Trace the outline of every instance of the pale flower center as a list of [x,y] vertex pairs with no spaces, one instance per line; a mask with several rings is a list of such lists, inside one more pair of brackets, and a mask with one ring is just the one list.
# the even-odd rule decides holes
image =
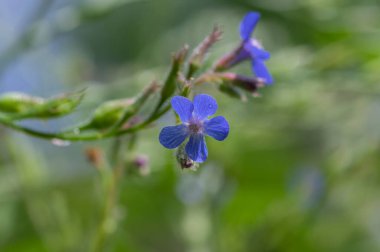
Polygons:
[[251,37],[250,41],[252,45],[258,48],[263,49],[264,49],[260,42],[256,39],[252,38]]
[[194,119],[190,121],[188,125],[188,129],[191,135],[192,134],[196,134],[203,133],[203,122],[196,119]]

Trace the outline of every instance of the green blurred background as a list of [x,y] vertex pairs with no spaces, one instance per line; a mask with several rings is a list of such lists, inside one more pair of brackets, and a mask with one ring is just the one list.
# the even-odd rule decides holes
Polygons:
[[[108,236],[103,251],[164,252],[250,251],[267,252],[321,251],[363,252],[380,251],[380,86],[380,6],[377,0],[269,0],[265,1],[241,0],[230,1],[204,0],[29,0],[1,0],[0,8],[0,92],[19,91],[43,97],[87,87],[85,100],[75,114],[49,122],[27,121],[28,126],[51,131],[83,121],[94,107],[106,100],[133,96],[153,79],[164,80],[170,61],[170,54],[186,43],[193,47],[218,23],[224,32],[223,38],[212,50],[207,61],[208,66],[239,43],[238,24],[247,11],[257,10],[263,15],[255,33],[272,56],[267,65],[275,77],[275,84],[260,90],[262,96],[242,102],[220,93],[215,87],[206,85],[197,89],[196,93],[205,92],[217,97],[219,105],[218,115],[223,115],[229,120],[231,128],[230,136],[222,143],[208,138],[209,160],[196,171],[181,171],[175,160],[174,153],[160,146],[157,138],[160,128],[175,121],[169,114],[154,127],[139,134],[135,154],[147,154],[150,159],[150,174],[146,176],[128,175],[121,180],[120,200],[107,227]],[[104,201],[102,182],[96,170],[86,159],[85,149],[89,147],[103,148],[110,153],[111,140],[86,143],[72,143],[62,147],[0,127],[0,251],[90,251],[94,242]],[[249,62],[233,70],[250,76]]]

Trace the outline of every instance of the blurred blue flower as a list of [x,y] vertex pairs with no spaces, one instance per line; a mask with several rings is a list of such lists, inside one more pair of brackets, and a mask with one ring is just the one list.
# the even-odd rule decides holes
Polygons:
[[260,14],[256,12],[249,12],[243,19],[240,24],[240,35],[242,42],[241,47],[236,56],[234,64],[247,59],[250,59],[252,64],[252,70],[258,78],[262,78],[267,85],[273,83],[273,79],[267,68],[263,62],[270,58],[270,53],[264,50],[261,44],[254,38],[250,38],[253,31],[260,18]]
[[172,98],[171,103],[172,107],[179,117],[182,123],[180,125],[164,127],[161,131],[159,136],[159,140],[162,145],[168,149],[172,149],[177,147],[183,143],[188,136],[189,140],[185,148],[186,153],[194,162],[203,162],[207,159],[208,153],[204,136],[206,135],[210,136],[219,141],[225,140],[229,133],[229,125],[225,118],[221,116],[218,116],[208,120],[208,117],[216,113],[217,107],[217,103],[214,98],[206,94],[200,94],[195,96],[193,102],[186,98],[181,96],[176,96]]

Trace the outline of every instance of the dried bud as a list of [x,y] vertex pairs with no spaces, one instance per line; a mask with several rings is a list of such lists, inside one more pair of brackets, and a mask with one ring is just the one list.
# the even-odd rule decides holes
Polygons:
[[139,154],[133,159],[132,163],[135,168],[141,176],[146,176],[150,173],[149,158],[147,155]]
[[219,28],[219,27],[215,26],[212,32],[195,48],[190,57],[189,63],[189,67],[187,75],[187,79],[189,79],[199,68],[202,64],[205,58],[207,53],[212,46],[213,45],[221,38],[222,32]]
[[104,159],[102,150],[100,148],[96,148],[92,147],[86,149],[85,152],[87,159],[92,165],[99,170],[102,169],[104,163]]

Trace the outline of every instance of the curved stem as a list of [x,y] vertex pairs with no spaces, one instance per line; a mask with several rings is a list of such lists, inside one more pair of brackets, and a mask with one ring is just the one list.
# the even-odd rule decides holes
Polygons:
[[33,136],[40,138],[49,140],[56,139],[72,141],[90,141],[103,139],[115,136],[119,136],[128,134],[136,132],[145,128],[152,123],[158,119],[170,109],[169,104],[157,113],[153,114],[147,119],[139,124],[126,129],[116,129],[111,131],[107,131],[103,133],[97,132],[93,132],[85,134],[76,133],[75,130],[72,133],[68,132],[63,132],[51,133],[43,132],[25,127],[17,124],[7,117],[3,115],[0,115],[0,124],[2,124],[17,131]]
[[13,121],[6,117],[0,115],[0,123],[4,125],[17,131],[21,132],[37,137],[47,139],[52,139],[57,138],[57,134],[53,133],[48,133],[35,130],[27,128],[24,127],[14,123]]

